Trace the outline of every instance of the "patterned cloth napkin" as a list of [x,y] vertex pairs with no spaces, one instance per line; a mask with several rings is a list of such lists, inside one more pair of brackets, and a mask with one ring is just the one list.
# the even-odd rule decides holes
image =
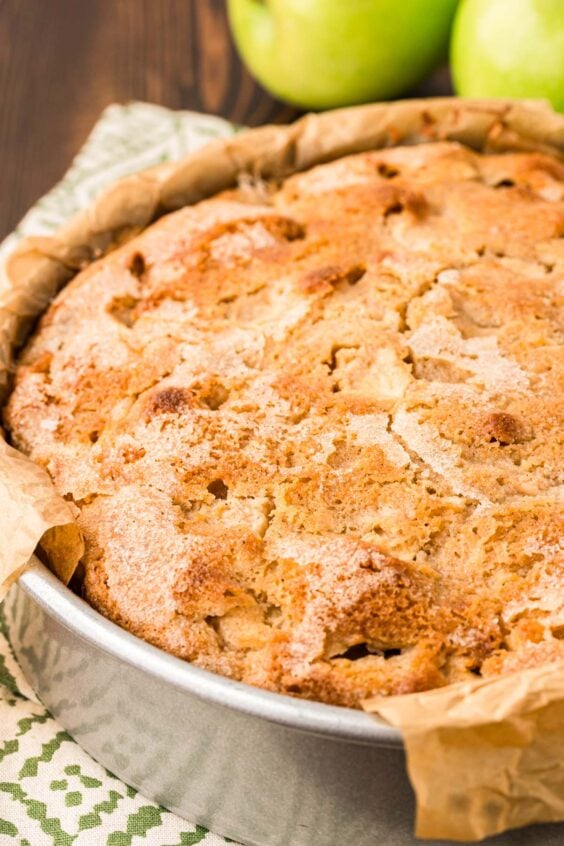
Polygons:
[[[3,610],[0,604],[0,846],[140,846],[144,842],[156,846],[189,846],[200,843],[210,846],[224,846],[228,841],[180,818],[140,795],[98,764],[76,744],[41,704],[27,683],[11,650]],[[0,247],[0,254],[5,254],[23,235],[51,233],[65,220],[92,200],[101,188],[122,176],[170,159],[175,159],[216,137],[232,134],[236,128],[219,118],[187,112],[175,112],[144,103],[133,103],[125,106],[113,105],[106,109],[63,180],[34,206],[15,231]]]

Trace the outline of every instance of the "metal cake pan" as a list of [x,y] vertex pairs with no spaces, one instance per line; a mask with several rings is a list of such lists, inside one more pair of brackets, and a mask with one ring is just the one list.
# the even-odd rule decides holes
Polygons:
[[[414,798],[405,771],[405,760],[400,734],[360,711],[301,700],[257,689],[199,669],[146,643],[101,616],[63,584],[36,559],[5,600],[12,645],[28,681],[59,722],[97,761],[143,794],[193,822],[251,846],[335,846],[336,841],[355,846],[407,846],[416,842],[413,836]],[[546,825],[510,833],[484,841],[499,846],[563,846],[564,825]],[[447,841],[431,841],[437,846]]]

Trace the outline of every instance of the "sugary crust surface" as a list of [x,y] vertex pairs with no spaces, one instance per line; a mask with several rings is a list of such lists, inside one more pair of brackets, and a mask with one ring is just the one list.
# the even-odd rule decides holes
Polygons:
[[141,235],[80,273],[53,302],[21,356],[4,418],[15,445],[49,470],[60,493],[77,503],[86,540],[84,594],[97,609],[136,634],[198,665],[270,689],[355,707],[368,696],[428,689],[477,674],[500,673],[564,657],[564,580],[562,546],[563,391],[564,167],[555,158],[539,153],[480,154],[446,141],[353,155],[290,177],[280,186],[250,183],[164,217]]

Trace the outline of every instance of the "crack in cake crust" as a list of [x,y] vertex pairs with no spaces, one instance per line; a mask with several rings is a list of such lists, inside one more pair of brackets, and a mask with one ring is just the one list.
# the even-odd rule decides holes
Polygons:
[[60,493],[78,504],[86,542],[84,594],[96,608],[126,628],[169,651],[206,668],[274,690],[356,707],[364,697],[432,688],[476,674],[501,673],[563,655],[564,597],[562,583],[562,361],[564,254],[564,167],[548,155],[528,153],[478,154],[455,143],[434,143],[349,156],[288,178],[281,186],[246,185],[166,216],[141,235],[80,273],[53,302],[21,356],[4,420],[16,445],[49,470]]

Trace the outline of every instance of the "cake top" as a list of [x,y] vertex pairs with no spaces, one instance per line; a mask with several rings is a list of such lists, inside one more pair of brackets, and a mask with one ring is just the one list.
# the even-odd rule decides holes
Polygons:
[[564,166],[542,153],[479,154],[451,141],[352,155],[293,176],[280,185],[244,181],[238,188],[168,215],[130,242],[83,270],[56,298],[21,355],[4,419],[14,444],[47,469],[60,493],[77,504],[86,541],[84,595],[101,612],[146,640],[203,667],[273,690],[355,707],[368,696],[428,689],[465,678],[506,672],[564,657],[564,591],[562,537],[563,400]]

